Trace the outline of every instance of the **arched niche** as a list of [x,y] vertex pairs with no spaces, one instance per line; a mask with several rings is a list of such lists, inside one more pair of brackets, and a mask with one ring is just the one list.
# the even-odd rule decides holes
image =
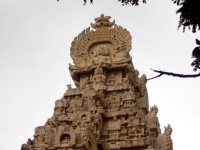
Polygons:
[[66,144],[70,142],[71,141],[71,137],[70,134],[64,133],[66,134],[62,134],[60,138],[60,143],[62,144]]

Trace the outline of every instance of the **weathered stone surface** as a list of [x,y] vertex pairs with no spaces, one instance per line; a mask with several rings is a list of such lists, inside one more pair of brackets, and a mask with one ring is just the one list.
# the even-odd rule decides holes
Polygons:
[[67,85],[68,89],[62,98],[56,101],[53,116],[46,121],[45,125],[36,128],[33,140],[28,140],[27,144],[22,145],[21,150],[110,150],[115,149],[138,150],[173,150],[171,137],[172,129],[169,124],[162,135],[159,122],[157,115],[158,110],[157,105],[149,108],[146,84],[147,79],[145,75],[139,76],[139,72],[134,67],[129,52],[131,49],[131,37],[129,32],[125,29],[115,24],[115,21],[110,22],[110,16],[106,16],[102,15],[95,19],[95,23],[90,23],[94,30],[86,29],[75,38],[71,46],[71,56],[75,65],[69,65],[70,74],[77,88],[72,88],[71,85]]

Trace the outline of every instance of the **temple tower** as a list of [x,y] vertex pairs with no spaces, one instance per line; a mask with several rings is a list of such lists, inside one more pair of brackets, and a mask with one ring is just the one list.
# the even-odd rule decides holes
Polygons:
[[94,23],[90,23],[93,29],[88,28],[80,33],[72,42],[70,52],[74,64],[69,64],[69,68],[71,76],[77,88],[72,88],[70,84],[62,98],[55,102],[54,114],[47,121],[43,126],[36,127],[33,141],[29,138],[27,144],[23,144],[21,150],[173,150],[171,137],[172,129],[169,124],[161,134],[160,126],[157,115],[158,110],[157,105],[149,108],[146,84],[147,80],[145,75],[139,77],[139,73],[134,67],[132,63],[132,59],[128,52],[131,50],[131,36],[129,32],[122,27],[115,24],[115,21],[110,21],[111,16],[106,16],[102,15],[96,18]]

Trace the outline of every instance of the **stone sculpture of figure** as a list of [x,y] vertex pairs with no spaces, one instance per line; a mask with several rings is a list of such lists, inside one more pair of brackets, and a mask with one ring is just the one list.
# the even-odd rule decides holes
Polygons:
[[88,67],[90,67],[94,65],[98,65],[99,67],[103,66],[107,66],[111,65],[111,57],[109,55],[109,48],[105,45],[99,45],[96,49],[96,50],[93,56],[94,56],[90,61],[88,65]]
[[30,139],[28,139],[27,144],[23,144],[21,147],[21,150],[34,150],[34,147],[33,149],[34,142]]
[[91,128],[93,128],[93,132],[97,137],[101,137],[100,136],[102,129],[102,117],[99,113],[94,107],[92,111],[91,109],[91,117],[92,123],[91,124]]
[[84,87],[88,88],[92,88],[93,87],[93,83],[92,76],[88,76],[86,79],[86,80],[83,86]]
[[163,134],[159,134],[158,139],[159,143],[159,147],[160,146],[162,150],[173,150],[173,143],[171,138],[172,130],[171,125],[170,127],[169,123],[167,127],[165,127],[165,130]]
[[165,129],[164,134],[167,135],[171,135],[173,130],[172,131],[171,125],[168,124],[167,128],[166,126]]
[[108,85],[114,85],[118,82],[116,82],[116,77],[114,73],[112,73],[108,79],[107,84]]
[[141,77],[140,79],[139,77],[140,91],[141,97],[145,96],[147,93],[146,85],[147,79],[146,75],[143,74]]
[[35,144],[40,144],[45,142],[45,127],[43,126],[38,126],[40,127],[36,127],[35,130],[35,136],[34,134],[35,140]]
[[165,150],[173,150],[172,146],[173,148],[172,138],[171,140],[172,129],[170,125],[168,124],[167,128],[166,126],[165,129],[164,133],[165,139],[164,138],[165,143],[164,141],[165,145]]
[[112,120],[111,119],[108,125],[108,129],[112,129],[110,130],[115,129],[120,129],[121,125],[120,119],[119,121],[115,115]]
[[151,107],[150,108],[150,116],[153,118],[157,116],[158,110],[157,106],[155,105]]
[[34,144],[35,150],[46,150],[50,145],[46,143],[48,143],[47,139],[48,141],[48,136],[45,130],[45,126],[38,126],[40,127],[36,127],[35,130],[35,134],[34,136],[35,142]]
[[66,109],[66,106],[64,106],[64,99],[62,98],[58,100],[56,100],[55,105],[54,111],[54,115],[58,116],[63,115],[65,115],[66,111],[65,113]]
[[[158,129],[160,125],[159,124],[157,114],[158,110],[157,106],[154,105],[153,107],[150,107],[150,111],[147,115],[146,118],[149,129],[156,129],[154,128]],[[158,133],[154,132],[154,130],[151,130],[151,135],[156,136],[161,132],[159,130]]]
[[93,81],[93,86],[95,90],[99,90],[104,88],[105,80],[106,78],[103,72],[103,69],[101,68],[96,68],[94,72]]

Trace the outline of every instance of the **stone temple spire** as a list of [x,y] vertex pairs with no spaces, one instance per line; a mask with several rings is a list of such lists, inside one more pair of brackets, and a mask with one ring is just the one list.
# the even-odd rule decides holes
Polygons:
[[132,57],[128,54],[131,49],[132,39],[130,33],[122,27],[115,24],[115,21],[110,22],[110,16],[104,16],[103,14],[95,19],[95,23],[91,23],[92,30],[88,28],[80,33],[72,42],[70,50],[70,54],[74,64],[69,64],[69,68],[70,74],[77,88],[73,88],[69,84],[67,89],[62,98],[55,101],[55,105],[54,112],[44,125],[36,127],[33,139],[28,139],[27,143],[22,145],[21,150],[173,150],[173,146],[171,137],[172,129],[170,125],[165,128],[164,133],[161,133],[159,121],[157,115],[159,109],[155,105],[149,108],[148,96],[146,86],[147,80],[145,74],[139,77],[139,73],[134,67],[132,61]]

